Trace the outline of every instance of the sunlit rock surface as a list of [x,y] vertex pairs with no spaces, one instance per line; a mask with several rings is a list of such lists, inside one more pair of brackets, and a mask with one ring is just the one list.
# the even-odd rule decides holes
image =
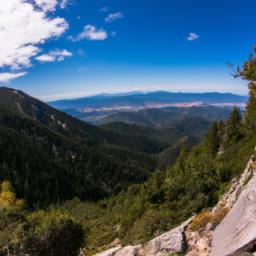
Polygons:
[[241,193],[233,207],[226,216],[223,220],[217,227],[213,233],[211,256],[225,256],[232,255],[236,253],[250,249],[256,242],[256,179],[255,170],[253,170],[254,174],[248,182],[241,191]]

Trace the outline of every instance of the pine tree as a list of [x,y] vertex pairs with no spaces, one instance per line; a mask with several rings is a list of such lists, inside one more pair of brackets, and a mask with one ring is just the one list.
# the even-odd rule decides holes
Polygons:
[[227,121],[226,126],[225,143],[225,147],[227,147],[239,141],[242,137],[242,118],[240,110],[238,107],[234,107],[233,111],[232,111],[228,120]]
[[[245,127],[247,132],[251,132],[256,131],[256,60],[253,54],[252,54],[249,59],[250,60],[246,61],[242,68],[238,68],[237,75],[238,76],[250,82],[248,88],[249,86],[249,100],[247,104],[244,120]],[[256,48],[254,50],[256,53]]]
[[219,123],[217,121],[213,122],[213,123],[209,129],[206,139],[206,145],[211,154],[216,155],[221,145],[221,138],[219,130]]
[[[245,119],[245,126],[248,132],[249,131],[256,131],[256,84],[255,82],[251,82],[249,85],[249,100],[246,108]],[[256,68],[255,71],[256,73]]]

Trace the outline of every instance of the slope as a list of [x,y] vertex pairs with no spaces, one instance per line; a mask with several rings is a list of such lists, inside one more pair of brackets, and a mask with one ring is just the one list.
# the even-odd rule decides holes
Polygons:
[[76,196],[82,199],[99,199],[124,189],[128,184],[143,182],[156,165],[156,160],[140,150],[153,151],[164,148],[163,144],[152,145],[146,141],[141,143],[132,138],[119,135],[112,132],[105,131],[82,122],[54,109],[39,101],[28,96],[22,92],[5,88],[0,88],[0,179],[8,179],[13,184],[18,195],[22,197],[30,204],[47,204],[72,198]]

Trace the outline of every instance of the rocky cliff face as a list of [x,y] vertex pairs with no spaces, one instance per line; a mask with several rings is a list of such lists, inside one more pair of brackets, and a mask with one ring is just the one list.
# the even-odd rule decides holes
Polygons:
[[254,170],[250,170],[254,173],[247,178],[252,177],[245,185],[233,207],[226,216],[220,224],[216,228],[213,233],[211,256],[217,256],[221,255],[226,256],[245,251],[252,249],[256,242],[256,176]]
[[171,255],[175,253],[180,253],[187,256],[225,256],[238,255],[239,252],[253,251],[256,241],[256,170],[254,162],[250,159],[246,168],[240,177],[232,180],[230,188],[221,198],[217,205],[210,211],[203,212],[185,222],[178,227],[167,232],[143,245],[122,247],[120,246],[96,255],[99,256],[158,256]]

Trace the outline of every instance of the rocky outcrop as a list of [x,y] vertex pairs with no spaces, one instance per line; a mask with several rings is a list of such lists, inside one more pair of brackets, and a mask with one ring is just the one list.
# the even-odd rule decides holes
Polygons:
[[231,209],[227,215],[223,220],[217,227],[213,233],[211,256],[217,256],[221,255],[224,256],[233,255],[239,252],[245,251],[252,248],[256,242],[256,175],[252,175],[251,179],[248,182],[243,189],[232,209]]
[[145,244],[139,252],[139,256],[160,256],[164,254],[165,253],[169,253],[167,254],[182,252],[184,251],[186,247],[186,243],[185,234],[184,232],[189,223],[191,222],[192,218],[191,218],[178,227],[170,231],[159,236]]
[[183,252],[186,247],[185,230],[188,225],[192,220],[192,218],[182,224],[178,227],[171,230],[159,236],[148,242],[144,245],[132,246],[127,246],[122,248],[120,247],[116,247],[102,253],[95,255],[96,256],[161,256],[165,254],[169,254]]
[[198,232],[199,231],[191,231],[189,227],[186,231],[185,236],[186,234],[186,239],[188,247],[186,252],[186,256],[208,256],[210,252],[210,245],[212,237],[211,230],[206,229],[206,230]]
[[138,251],[140,250],[141,246],[139,245],[137,246],[127,246],[123,248],[114,255],[117,256],[133,256],[138,255]]
[[121,250],[121,246],[117,246],[119,247],[115,247],[101,253],[96,254],[95,256],[114,256],[117,252]]

